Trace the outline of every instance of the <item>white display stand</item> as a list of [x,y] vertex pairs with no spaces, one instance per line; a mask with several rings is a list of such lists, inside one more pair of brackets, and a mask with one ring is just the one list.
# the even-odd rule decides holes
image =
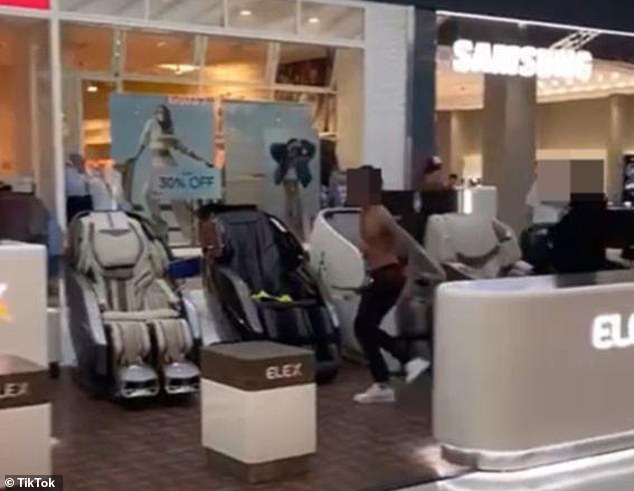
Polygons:
[[52,471],[51,450],[51,423],[50,380],[48,372],[44,367],[14,356],[0,355],[0,433],[2,440],[0,447],[0,476],[13,475],[50,475]]
[[634,369],[634,311],[634,271],[611,271],[585,275],[551,276],[445,283],[438,288],[435,309],[435,361],[433,405],[433,434],[443,447],[445,457],[452,462],[487,471],[513,471],[634,448],[634,392],[628,389]]
[[49,366],[48,320],[47,309],[47,258],[45,246],[10,242],[0,242],[0,354],[5,354],[18,356],[43,366]]
[[202,356],[202,443],[213,466],[239,476],[251,483],[273,480],[308,471],[309,459],[316,451],[316,389],[314,381],[314,354],[310,351],[268,342],[253,342],[211,346],[204,350]]

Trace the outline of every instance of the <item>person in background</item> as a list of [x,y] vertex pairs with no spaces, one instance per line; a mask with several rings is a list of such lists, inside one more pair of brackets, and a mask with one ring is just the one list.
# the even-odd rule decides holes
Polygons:
[[441,174],[442,166],[442,162],[440,158],[436,156],[432,156],[425,159],[419,167],[415,181],[415,182],[419,191],[428,190],[440,190],[445,188]]
[[77,153],[70,154],[66,162],[65,173],[66,206],[67,218],[69,224],[77,214],[85,211],[89,211],[93,209],[93,204],[90,189],[90,181],[86,173],[84,157]]
[[459,187],[460,185],[460,180],[458,175],[454,173],[453,173],[449,175],[448,183],[447,185],[448,189],[455,189]]
[[[546,274],[550,272],[552,255],[551,230],[561,219],[566,209],[566,204],[557,205],[544,203],[539,197],[537,175],[526,197],[525,203],[530,211],[530,226],[521,234],[520,243],[524,260],[533,266],[534,270],[537,274]],[[535,165],[535,175],[536,173],[536,164]]]

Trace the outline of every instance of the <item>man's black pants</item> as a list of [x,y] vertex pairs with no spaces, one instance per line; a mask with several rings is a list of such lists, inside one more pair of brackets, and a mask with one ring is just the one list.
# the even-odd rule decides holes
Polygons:
[[389,381],[389,371],[385,360],[381,352],[381,348],[388,352],[403,364],[409,361],[408,353],[400,346],[396,339],[380,329],[381,321],[396,303],[405,285],[406,279],[402,266],[398,264],[383,267],[371,272],[372,284],[362,292],[361,300],[354,325],[355,334],[367,359],[374,380],[378,383],[385,383]]

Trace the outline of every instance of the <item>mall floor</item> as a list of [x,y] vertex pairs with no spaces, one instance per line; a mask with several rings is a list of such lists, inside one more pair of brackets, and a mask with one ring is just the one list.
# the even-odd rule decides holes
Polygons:
[[57,440],[53,448],[54,473],[64,475],[65,491],[149,491],[175,489],[183,491],[205,490],[214,491],[363,491],[397,489],[459,474],[461,470],[444,463],[430,436],[430,386],[428,378],[415,385],[399,387],[399,404],[393,405],[359,407],[351,403],[351,394],[367,385],[368,376],[364,368],[356,365],[346,365],[335,383],[320,388],[318,398],[318,454],[314,457],[309,474],[281,482],[250,486],[232,477],[209,469],[200,441],[200,413],[197,399],[173,405],[158,404],[140,409],[125,409],[111,402],[93,399],[75,385],[68,371],[55,381],[54,422],[54,436]]

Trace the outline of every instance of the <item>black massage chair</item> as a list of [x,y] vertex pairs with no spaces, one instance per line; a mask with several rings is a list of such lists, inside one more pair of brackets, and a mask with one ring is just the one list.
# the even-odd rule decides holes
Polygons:
[[212,205],[201,210],[201,240],[204,251],[204,283],[210,300],[215,300],[216,307],[214,315],[222,340],[228,342],[258,340],[269,340],[310,349],[315,352],[317,383],[326,383],[336,376],[341,362],[339,324],[335,311],[316,275],[311,270],[307,254],[299,241],[279,219],[252,206],[228,206]]

